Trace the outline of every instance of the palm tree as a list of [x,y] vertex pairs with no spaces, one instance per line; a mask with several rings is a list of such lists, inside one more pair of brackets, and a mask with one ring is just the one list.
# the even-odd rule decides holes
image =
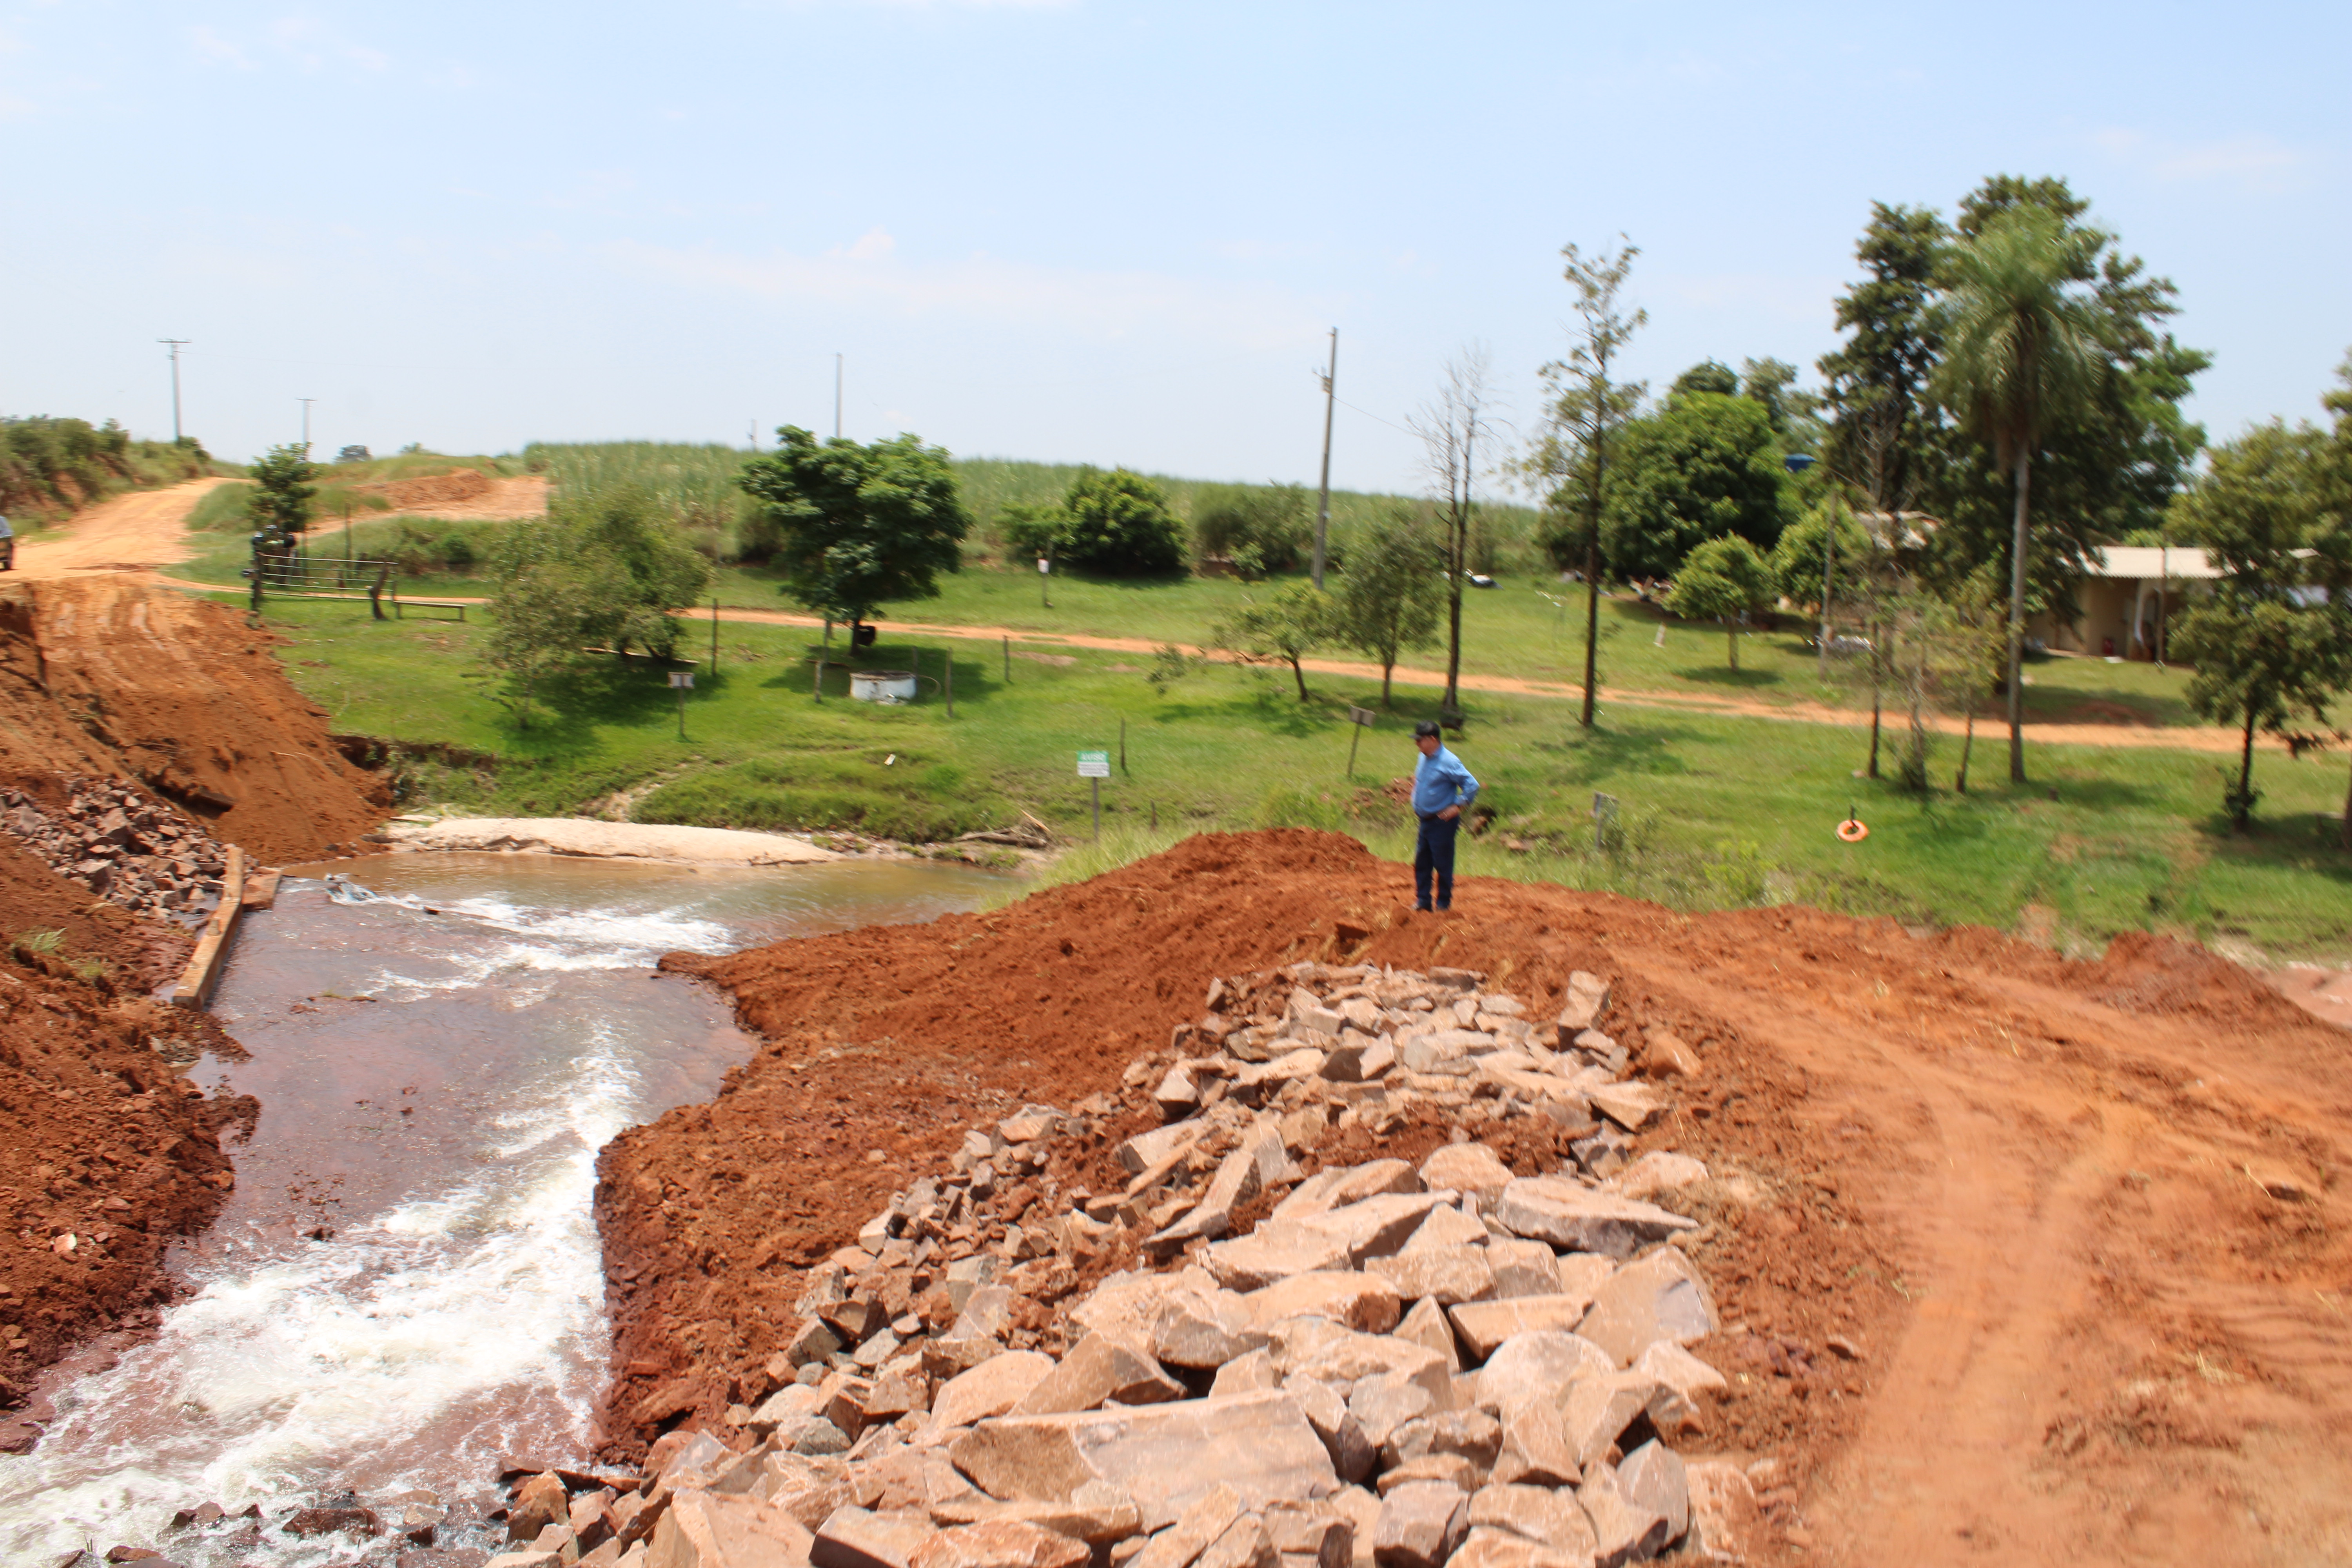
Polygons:
[[1937,375],[1938,394],[1967,427],[1993,448],[1996,463],[2014,475],[2014,519],[2006,668],[2011,782],[2025,783],[2021,731],[2021,663],[2032,460],[2049,427],[2081,407],[2095,392],[2107,366],[2094,302],[2068,286],[2084,272],[2085,236],[2070,235],[2058,216],[2037,206],[2021,206],[1999,215],[1953,253],[1945,359]]

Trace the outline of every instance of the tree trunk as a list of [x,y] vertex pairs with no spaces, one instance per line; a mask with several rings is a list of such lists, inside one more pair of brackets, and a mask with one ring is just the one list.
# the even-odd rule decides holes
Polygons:
[[1880,777],[1883,676],[1885,636],[1884,627],[1874,618],[1870,624],[1871,634],[1872,717],[1870,749],[1866,776],[1874,780]]
[[1460,660],[1462,594],[1466,519],[1457,512],[1454,521],[1449,523],[1449,656],[1444,706],[1450,712],[1458,709],[1458,676]]
[[1394,660],[1391,659],[1382,664],[1383,682],[1381,701],[1383,709],[1390,709],[1392,705],[1391,695],[1392,672]]
[[2352,784],[2348,784],[2344,816],[2340,827],[2340,847],[2352,852]]
[[1726,621],[1728,642],[1728,660],[1730,671],[1735,674],[1738,672],[1738,629],[1735,622]]
[[2247,705],[2242,737],[2241,774],[2233,813],[2233,823],[2239,832],[2243,833],[2250,831],[2250,794],[2252,754],[2256,721],[2256,708],[2251,700]]
[[1580,725],[1591,729],[1595,721],[1595,704],[1599,558],[1596,519],[1594,539],[1588,552],[1586,569],[1588,605],[1583,676],[1583,692]]
[[1957,794],[1967,794],[1969,767],[1972,746],[1975,712],[1972,696],[1965,709],[1964,745],[1956,782]]
[[2028,447],[2021,444],[2016,467],[2012,551],[2012,577],[2008,643],[2008,720],[2010,734],[2010,773],[2012,784],[2027,782],[2021,735],[2021,665],[2028,530],[2031,457]]
[[1297,657],[1290,657],[1287,661],[1294,671],[1294,676],[1297,685],[1299,698],[1303,702],[1308,699],[1308,691],[1303,677],[1303,669]]

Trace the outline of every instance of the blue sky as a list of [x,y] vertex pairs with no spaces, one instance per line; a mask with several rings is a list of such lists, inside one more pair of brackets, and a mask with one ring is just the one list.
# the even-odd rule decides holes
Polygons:
[[2066,175],[2129,247],[2181,286],[2180,337],[2217,354],[2192,408],[2221,437],[2258,417],[2308,415],[2352,342],[2351,6],[2011,5],[1289,5],[673,0],[668,5],[0,2],[0,153],[9,172],[0,261],[0,412],[76,414],[169,434],[164,336],[184,337],[188,428],[232,458],[296,437],[310,395],[317,445],[499,451],[534,438],[741,440],[788,421],[830,429],[835,353],[846,355],[846,433],[865,439],[909,428],[958,452],[1113,463],[1204,478],[1314,479],[1323,410],[1313,374],[1330,326],[1341,331],[1336,485],[1412,488],[1416,448],[1401,426],[1463,342],[1484,341],[1512,416],[1533,422],[1538,366],[1563,346],[1559,246],[1642,245],[1633,293],[1651,314],[1629,368],[1660,381],[1697,359],[1774,355],[1807,366],[1834,342],[1832,309],[1871,199],[1949,205],[1988,173]]

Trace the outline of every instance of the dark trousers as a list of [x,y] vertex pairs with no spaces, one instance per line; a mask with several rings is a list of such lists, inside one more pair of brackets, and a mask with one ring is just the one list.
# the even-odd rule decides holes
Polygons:
[[1416,907],[1427,909],[1432,906],[1432,876],[1435,875],[1435,909],[1449,909],[1453,888],[1455,846],[1460,818],[1445,818],[1433,816],[1421,817],[1414,865]]

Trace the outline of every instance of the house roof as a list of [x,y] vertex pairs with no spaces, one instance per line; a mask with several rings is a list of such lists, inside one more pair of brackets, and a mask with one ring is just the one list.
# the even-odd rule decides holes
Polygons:
[[2223,575],[2201,547],[2185,545],[2169,547],[2109,546],[2091,550],[2084,554],[2087,577],[2128,580],[2172,580],[2217,579]]

